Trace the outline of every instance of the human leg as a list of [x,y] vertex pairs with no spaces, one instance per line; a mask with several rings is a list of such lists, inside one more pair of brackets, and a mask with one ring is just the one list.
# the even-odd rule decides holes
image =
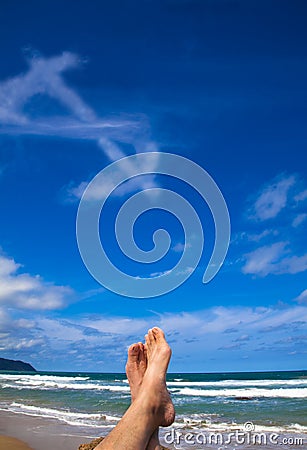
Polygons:
[[[132,403],[138,395],[143,379],[147,366],[147,358],[145,349],[143,343],[139,342],[130,346],[128,350],[128,357],[126,367],[126,373],[130,387],[131,393],[131,397]],[[147,446],[147,450],[161,450],[161,447],[159,443],[159,429],[156,429],[153,433],[151,437]]]
[[168,426],[173,422],[175,413],[172,402],[166,387],[166,373],[171,355],[171,350],[165,339],[163,331],[156,327],[149,331],[145,338],[146,342],[145,346],[147,354],[147,367],[137,397],[132,403],[118,424],[100,444],[96,448],[96,450],[145,450],[154,432],[160,426]]

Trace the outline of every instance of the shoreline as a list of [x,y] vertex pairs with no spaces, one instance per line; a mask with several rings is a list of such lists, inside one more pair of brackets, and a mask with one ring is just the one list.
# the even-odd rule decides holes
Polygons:
[[[19,414],[1,410],[0,413],[0,432],[3,442],[7,441],[17,439],[16,443],[17,447],[11,447],[14,450],[42,450],[53,450],[56,448],[63,450],[77,450],[81,444],[90,442],[94,439],[100,436],[100,432],[97,428],[97,435],[90,432],[86,434],[85,430],[71,425],[65,424],[55,419]],[[10,447],[3,447],[9,450]]]
[[[80,427],[68,424],[52,418],[40,417],[20,413],[16,413],[8,411],[0,410],[0,447],[9,450],[52,450],[56,448],[63,450],[77,450],[81,444],[89,444],[95,439],[106,435],[106,431],[104,427]],[[183,450],[196,450],[208,448],[212,450],[218,448],[225,450],[229,450],[229,443],[225,439],[229,435],[230,429],[224,431],[211,429],[181,428],[176,430],[175,425],[165,429],[161,429],[160,444],[170,450],[175,448]],[[250,448],[272,450],[276,449],[276,442],[272,442],[268,439],[267,443],[259,443],[242,442],[242,432],[241,435],[241,443],[236,443],[235,448],[243,450]],[[298,444],[294,445],[289,442],[282,445],[282,450],[290,449],[297,450],[304,448],[307,440],[307,435],[304,433],[286,433],[279,435],[282,437],[294,437],[303,439],[303,444]],[[223,442],[201,442],[192,444],[191,440],[191,436],[196,434],[220,436],[223,436]],[[270,432],[265,430],[264,434],[268,436],[274,431]],[[175,435],[171,436],[173,430],[175,430]],[[184,439],[189,434],[189,440]],[[178,436],[181,436],[178,442]],[[280,440],[278,443],[282,444]]]

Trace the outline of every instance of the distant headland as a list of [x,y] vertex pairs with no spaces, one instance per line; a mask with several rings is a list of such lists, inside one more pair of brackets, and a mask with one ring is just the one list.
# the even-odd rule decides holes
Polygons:
[[2,358],[0,358],[0,372],[1,370],[10,371],[21,371],[32,372],[36,372],[36,369],[28,363],[23,362],[18,360],[18,361]]

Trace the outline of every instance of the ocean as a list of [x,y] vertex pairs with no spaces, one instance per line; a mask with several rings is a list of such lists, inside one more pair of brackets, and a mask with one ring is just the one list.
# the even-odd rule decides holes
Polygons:
[[[166,438],[166,443],[173,443],[176,448],[189,448],[178,442],[175,446],[176,433],[199,432],[229,432],[234,429],[248,432],[263,431],[295,436],[307,434],[307,370],[286,372],[215,373],[210,374],[192,373],[175,373],[167,375],[167,382],[176,410],[176,420]],[[111,373],[66,373],[44,372],[32,373],[0,372],[0,410],[31,416],[43,417],[66,423],[94,435],[104,435],[113,428],[130,404],[130,395],[129,386],[125,374]]]

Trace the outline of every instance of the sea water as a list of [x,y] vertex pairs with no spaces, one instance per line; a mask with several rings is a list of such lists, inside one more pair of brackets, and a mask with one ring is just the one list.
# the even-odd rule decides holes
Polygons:
[[[213,373],[209,374],[195,373],[175,373],[167,375],[167,382],[176,410],[175,428],[188,430],[221,430],[244,429],[246,423],[266,431],[274,430],[280,433],[307,433],[307,371],[292,371],[288,372]],[[76,427],[97,429],[97,434],[105,434],[113,428],[130,404],[130,388],[125,374],[111,373],[66,373],[44,372],[32,373],[0,372],[0,410],[33,416],[39,416],[57,420]]]

